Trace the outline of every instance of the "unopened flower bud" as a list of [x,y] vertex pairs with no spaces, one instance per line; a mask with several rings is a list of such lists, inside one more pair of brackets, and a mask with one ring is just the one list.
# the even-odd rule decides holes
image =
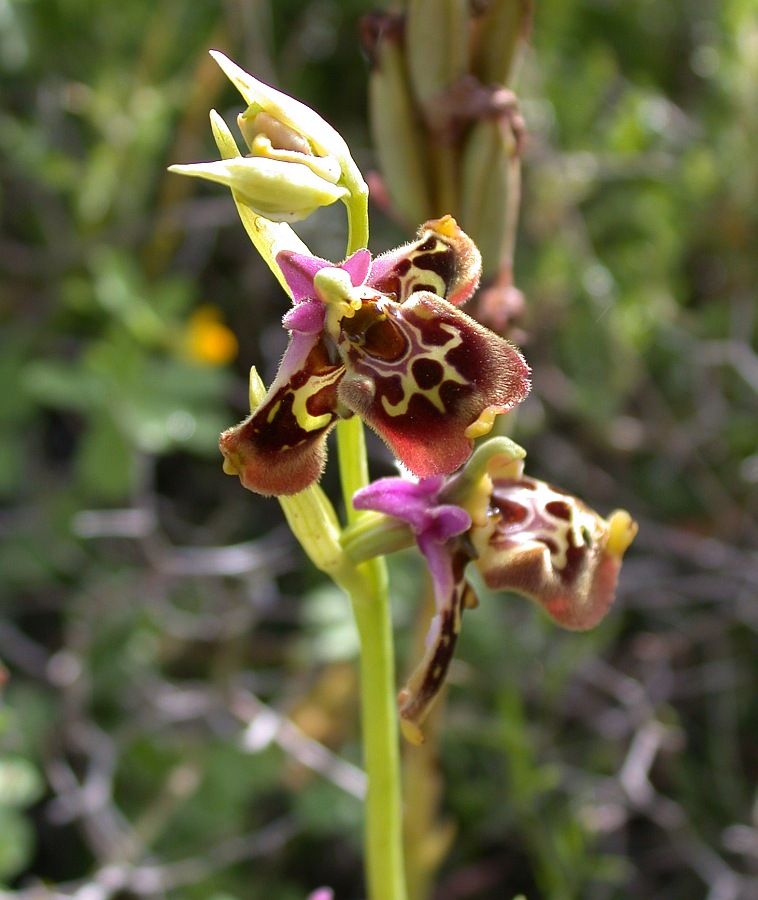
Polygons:
[[239,199],[259,215],[276,222],[294,222],[302,220],[319,208],[332,203],[348,195],[347,189],[319,177],[309,167],[297,162],[286,162],[278,159],[239,157],[238,158],[185,165],[170,166],[170,171],[213,181],[225,185],[233,190]]
[[259,112],[251,116],[247,113],[240,114],[237,119],[240,130],[250,150],[250,156],[256,158],[266,158],[305,165],[318,176],[336,185],[341,173],[339,162],[332,156],[316,156],[307,141],[290,127],[280,122],[267,113]]
[[[246,221],[245,208],[268,222],[283,223],[300,221],[320,207],[342,200],[356,209],[364,212],[368,189],[341,136],[313,110],[296,100],[258,81],[217,51],[210,53],[242,94],[249,107],[237,120],[250,152],[247,156],[240,155],[233,138],[216,113],[212,114],[212,127],[224,160],[169,167],[171,171],[214,181],[231,187],[246,226],[257,246],[275,242],[277,234],[259,235],[253,222]],[[263,253],[268,263],[273,266],[273,256]]]
[[368,189],[346,143],[339,133],[311,108],[297,100],[257,80],[218,51],[211,51],[212,56],[242,95],[249,107],[238,120],[245,139],[254,155],[265,145],[255,141],[259,134],[268,141],[268,149],[263,155],[306,165],[322,178],[326,178],[345,187],[350,194],[367,194]]

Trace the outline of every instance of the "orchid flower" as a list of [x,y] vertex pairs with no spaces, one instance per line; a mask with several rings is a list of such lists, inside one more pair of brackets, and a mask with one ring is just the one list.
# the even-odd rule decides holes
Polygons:
[[425,223],[416,241],[373,259],[367,249],[360,250],[338,265],[317,257],[290,251],[279,252],[276,261],[291,291],[295,305],[282,320],[292,336],[277,375],[265,398],[243,423],[223,433],[220,443],[227,473],[238,475],[245,488],[266,495],[293,495],[317,481],[324,466],[326,436],[338,419],[358,414],[383,439],[406,468],[419,477],[450,474],[461,466],[472,453],[473,439],[491,430],[496,415],[508,411],[527,396],[530,372],[519,350],[456,308],[476,290],[482,263],[477,248],[449,216]]
[[605,616],[613,600],[623,555],[636,534],[637,526],[626,511],[616,511],[606,520],[575,497],[547,483],[524,475],[523,450],[505,438],[492,438],[460,473],[449,480],[441,477],[413,480],[403,477],[383,478],[354,494],[354,508],[379,512],[408,523],[430,568],[437,610],[428,634],[426,653],[398,698],[401,725],[407,738],[416,744],[424,740],[419,727],[443,685],[460,628],[463,609],[477,606],[476,594],[464,576],[467,563],[473,560],[488,588],[522,593],[541,605],[558,624],[573,630],[591,629]]

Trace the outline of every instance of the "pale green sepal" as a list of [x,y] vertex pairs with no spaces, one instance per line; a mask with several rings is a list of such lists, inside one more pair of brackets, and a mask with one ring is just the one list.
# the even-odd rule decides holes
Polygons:
[[247,112],[265,111],[303,136],[320,156],[333,156],[339,161],[343,182],[352,191],[352,185],[362,185],[367,193],[367,188],[360,172],[351,155],[346,143],[339,133],[311,108],[297,100],[261,82],[246,72],[219,51],[211,50],[210,54],[239,91],[246,102],[253,110]]
[[[276,262],[276,255],[284,250],[310,255],[310,250],[288,224],[272,221],[256,214],[242,202],[233,189],[232,194],[240,218],[253,244],[288,295],[292,296],[291,290]],[[228,159],[240,156],[239,150],[232,134],[225,121],[215,110],[211,110],[210,118],[213,135],[222,158]]]
[[331,156],[337,159],[341,173],[338,183],[347,189],[348,195],[342,198],[347,208],[348,222],[348,239],[346,256],[368,245],[368,187],[344,140],[338,132],[313,110],[299,101],[257,80],[218,51],[212,50],[210,54],[239,91],[250,107],[244,115],[248,117],[261,110],[280,121],[304,138],[317,156]]
[[308,167],[300,163],[284,162],[276,159],[262,158],[237,157],[232,159],[172,166],[168,169],[173,172],[216,182],[235,190],[243,202],[250,206],[253,211],[274,221],[293,222],[302,220],[320,208],[344,198],[348,193],[346,189],[333,184],[318,176]]

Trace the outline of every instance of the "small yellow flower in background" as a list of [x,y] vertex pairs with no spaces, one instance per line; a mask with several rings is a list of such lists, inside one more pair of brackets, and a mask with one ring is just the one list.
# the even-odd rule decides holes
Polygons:
[[224,324],[220,310],[213,306],[205,305],[196,309],[190,317],[184,337],[184,353],[196,362],[213,366],[222,366],[233,360],[238,353],[238,342],[232,331]]

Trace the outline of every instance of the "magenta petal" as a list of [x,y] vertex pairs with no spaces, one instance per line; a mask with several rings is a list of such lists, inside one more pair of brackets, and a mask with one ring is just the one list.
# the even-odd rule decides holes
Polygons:
[[299,303],[305,299],[314,297],[313,280],[317,272],[326,267],[335,267],[332,262],[317,257],[286,250],[277,254],[276,261],[279,266],[286,281],[292,292],[294,302]]
[[427,560],[432,577],[437,611],[430,624],[424,657],[411,675],[398,697],[398,702],[401,727],[406,738],[417,745],[424,741],[420,727],[442,688],[453,656],[460,630],[463,610],[477,606],[477,600],[473,590],[463,575],[469,557],[457,541],[439,542],[427,536],[419,537],[419,546]]
[[428,512],[424,526],[424,533],[426,537],[439,543],[443,543],[453,537],[463,533],[471,527],[471,518],[468,512],[459,506],[448,504],[440,504]]
[[283,324],[290,331],[305,334],[316,334],[322,330],[325,318],[325,310],[323,305],[320,301],[313,299],[306,299],[294,306],[283,318]]
[[357,287],[365,283],[368,276],[371,265],[371,253],[366,249],[360,249],[338,266],[349,274],[353,285]]
[[315,296],[313,281],[316,274],[323,268],[340,268],[349,273],[353,286],[357,287],[364,283],[368,275],[371,264],[371,253],[366,249],[360,249],[342,263],[338,265],[322,258],[285,250],[276,255],[276,260],[293,295],[293,299],[296,304]]
[[372,510],[390,515],[408,523],[416,533],[421,529],[430,506],[444,482],[444,478],[440,477],[424,479],[418,481],[397,477],[388,477],[376,481],[356,492],[353,498],[353,506],[359,510]]
[[461,623],[462,612],[465,607],[476,605],[476,598],[463,575],[469,556],[456,537],[471,528],[471,518],[465,510],[455,505],[437,503],[438,494],[444,483],[444,477],[433,477],[416,481],[395,477],[382,479],[357,492],[353,500],[355,508],[376,510],[408,522],[416,535],[418,545],[427,562],[433,582],[436,612],[430,624],[424,657],[414,671],[399,696],[399,712],[403,731],[407,739],[416,744],[423,742],[420,726],[442,687],[455,647]]
[[356,509],[381,512],[408,523],[419,539],[442,544],[452,537],[459,535],[471,527],[471,518],[465,510],[455,505],[437,503],[437,495],[444,483],[445,478],[438,476],[413,481],[405,478],[393,477],[380,479],[355,493],[352,503]]
[[[418,544],[421,551],[427,562],[434,586],[435,598],[438,614],[452,591],[455,580],[453,576],[452,557],[451,548],[429,535],[425,534],[419,537]],[[431,630],[426,639],[427,647],[432,643],[434,635]]]

